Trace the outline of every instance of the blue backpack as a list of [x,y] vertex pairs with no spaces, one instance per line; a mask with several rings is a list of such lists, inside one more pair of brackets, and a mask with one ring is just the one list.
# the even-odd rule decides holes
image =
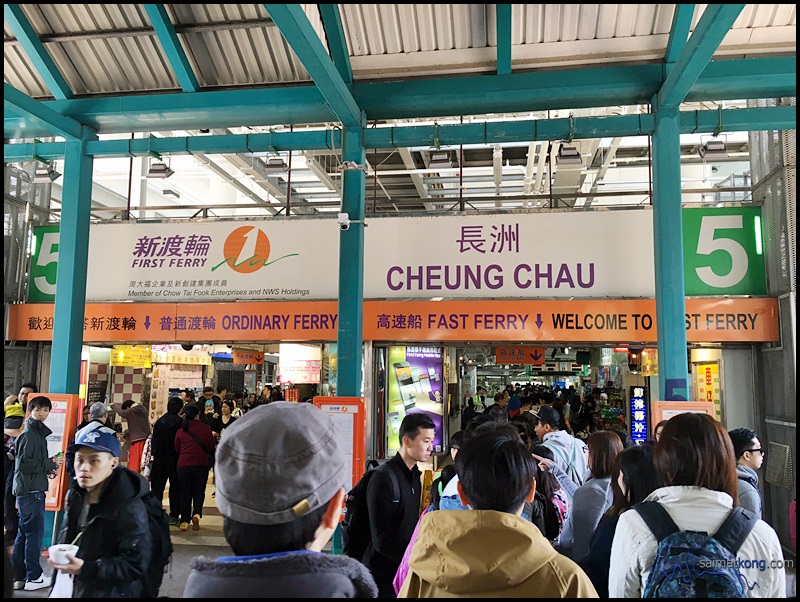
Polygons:
[[747,598],[750,587],[738,567],[737,552],[758,520],[756,516],[740,507],[733,509],[715,534],[711,536],[704,532],[680,530],[664,508],[658,502],[646,502],[633,507],[643,519],[656,538],[658,545],[655,559],[643,593],[642,598]]

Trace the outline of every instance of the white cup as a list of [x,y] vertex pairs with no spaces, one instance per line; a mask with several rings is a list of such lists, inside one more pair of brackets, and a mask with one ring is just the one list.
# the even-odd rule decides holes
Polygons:
[[58,544],[48,547],[49,559],[55,564],[68,564],[69,560],[66,555],[69,554],[75,556],[79,550],[79,546],[70,544]]

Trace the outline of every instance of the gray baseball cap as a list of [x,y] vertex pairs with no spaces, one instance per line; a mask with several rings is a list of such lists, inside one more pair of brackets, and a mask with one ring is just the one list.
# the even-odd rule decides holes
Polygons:
[[288,523],[327,504],[340,488],[350,484],[351,470],[339,441],[339,433],[330,416],[311,404],[286,402],[275,402],[252,409],[227,428],[216,452],[215,470],[216,504],[224,516],[244,524],[272,525]]

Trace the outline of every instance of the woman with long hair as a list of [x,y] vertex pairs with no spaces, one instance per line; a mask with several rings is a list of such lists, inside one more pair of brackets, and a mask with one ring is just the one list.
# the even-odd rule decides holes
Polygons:
[[630,447],[623,450],[617,458],[612,475],[611,484],[613,495],[612,505],[599,522],[590,546],[589,553],[582,567],[590,578],[601,597],[608,597],[608,581],[611,547],[619,517],[635,504],[643,502],[653,491],[663,486],[663,482],[654,464],[654,449],[652,445],[645,444]]
[[593,432],[587,440],[588,452],[588,465],[590,472],[590,478],[574,492],[570,515],[564,528],[558,550],[580,564],[588,555],[591,538],[602,516],[612,504],[611,477],[616,458],[623,449],[622,441],[616,433],[606,430]]
[[[645,498],[645,502],[658,502],[680,530],[715,534],[738,502],[735,452],[729,435],[721,424],[708,415],[688,412],[673,416],[666,424],[655,447],[654,464],[666,486],[657,489]],[[612,545],[609,575],[609,597],[641,597],[653,566],[658,546],[657,540],[638,511],[620,514]],[[786,596],[784,569],[771,568],[783,562],[783,554],[777,534],[767,523],[754,517],[755,523],[738,551],[740,579],[746,586],[748,597],[782,598]],[[758,570],[763,565],[767,570]]]
[[194,531],[199,530],[212,456],[216,443],[211,428],[200,421],[198,406],[190,404],[185,408],[183,422],[175,437],[175,448],[178,453],[177,472],[180,494],[181,515],[180,520],[180,531],[187,531],[190,522]]

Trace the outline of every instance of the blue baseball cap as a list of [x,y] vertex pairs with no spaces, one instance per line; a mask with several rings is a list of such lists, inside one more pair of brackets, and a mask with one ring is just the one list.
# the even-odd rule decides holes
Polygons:
[[98,451],[110,453],[114,457],[120,457],[120,444],[115,430],[105,427],[99,427],[88,431],[84,430],[79,431],[77,436],[75,442],[68,447],[68,451],[75,452],[84,447],[90,448]]

